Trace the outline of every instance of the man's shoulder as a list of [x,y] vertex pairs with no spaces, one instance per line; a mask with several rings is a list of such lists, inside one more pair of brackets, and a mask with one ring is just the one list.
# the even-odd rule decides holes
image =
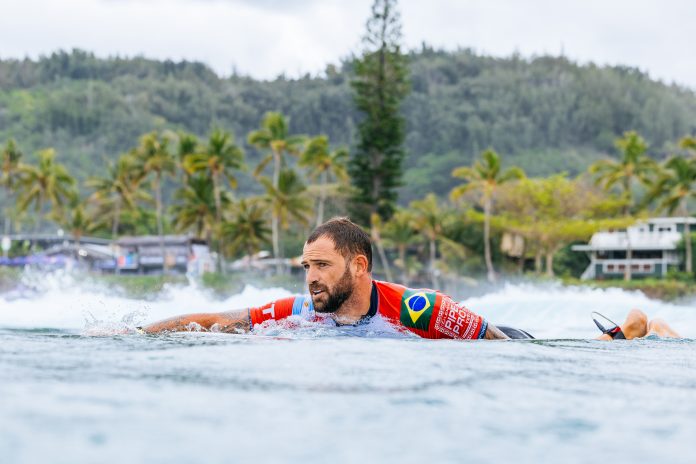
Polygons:
[[274,300],[262,306],[249,308],[249,312],[252,325],[271,319],[278,320],[294,315],[304,316],[310,314],[313,310],[313,306],[312,301],[309,295],[295,295]]
[[427,288],[416,288],[404,286],[405,285],[385,281],[373,280],[374,284],[376,285],[377,289],[380,294],[385,293],[397,295],[401,298],[406,298],[410,295],[417,293],[423,293],[442,296],[446,296],[442,292]]

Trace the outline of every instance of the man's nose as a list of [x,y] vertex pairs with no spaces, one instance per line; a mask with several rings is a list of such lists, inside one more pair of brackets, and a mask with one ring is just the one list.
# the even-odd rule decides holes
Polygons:
[[306,273],[305,278],[307,284],[310,284],[317,281],[316,272],[311,266],[307,269]]

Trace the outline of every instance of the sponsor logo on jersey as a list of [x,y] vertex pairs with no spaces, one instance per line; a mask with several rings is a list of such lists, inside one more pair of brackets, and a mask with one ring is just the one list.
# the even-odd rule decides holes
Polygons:
[[466,308],[457,304],[448,297],[442,299],[440,309],[435,324],[435,330],[453,338],[471,339],[475,337],[482,321],[480,317],[471,312]]
[[404,326],[427,331],[429,328],[431,318],[435,304],[436,297],[435,293],[428,292],[421,290],[406,290],[402,298],[400,317],[400,321]]

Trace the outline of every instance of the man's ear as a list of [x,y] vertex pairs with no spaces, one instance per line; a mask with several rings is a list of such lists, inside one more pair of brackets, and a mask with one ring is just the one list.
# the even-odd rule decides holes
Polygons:
[[368,261],[366,256],[362,254],[358,254],[353,258],[353,262],[355,266],[356,271],[356,275],[361,275],[367,273],[368,265]]

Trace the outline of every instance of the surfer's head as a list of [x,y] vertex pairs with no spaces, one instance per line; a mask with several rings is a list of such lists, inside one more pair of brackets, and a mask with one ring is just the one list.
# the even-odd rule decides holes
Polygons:
[[371,240],[367,233],[347,218],[339,217],[330,220],[316,228],[308,238],[303,249],[302,263],[306,271],[306,279],[316,312],[328,313],[337,311],[352,295],[356,279],[371,279],[372,257]]

